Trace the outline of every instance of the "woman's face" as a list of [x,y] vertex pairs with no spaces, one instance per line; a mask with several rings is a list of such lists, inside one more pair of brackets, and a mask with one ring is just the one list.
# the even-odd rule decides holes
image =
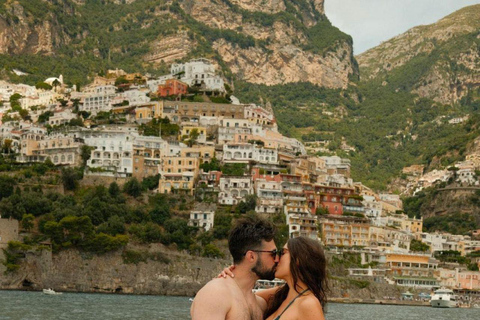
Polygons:
[[280,259],[276,269],[275,276],[277,278],[285,280],[290,274],[290,264],[291,256],[286,243],[283,248],[283,254]]

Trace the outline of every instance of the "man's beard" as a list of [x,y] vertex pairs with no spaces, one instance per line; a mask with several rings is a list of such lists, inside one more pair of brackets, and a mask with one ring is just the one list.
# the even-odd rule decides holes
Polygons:
[[259,279],[266,280],[274,280],[275,278],[276,264],[270,269],[265,268],[263,264],[260,260],[257,260],[257,262],[255,266],[251,269],[259,278]]

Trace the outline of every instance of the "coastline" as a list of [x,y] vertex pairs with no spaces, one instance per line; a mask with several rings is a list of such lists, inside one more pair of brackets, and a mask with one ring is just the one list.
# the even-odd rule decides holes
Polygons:
[[350,298],[331,298],[327,301],[330,303],[347,304],[372,304],[385,305],[408,306],[412,306],[431,307],[429,301],[420,301],[398,300],[372,299]]
[[[397,300],[370,299],[352,298],[329,298],[328,303],[343,304],[367,304],[386,305],[409,306],[413,306],[430,307],[429,301],[419,301]],[[75,291],[66,289],[68,290],[62,291],[58,291],[63,293],[82,294],[99,294],[112,295],[135,296],[167,296],[188,298],[192,298],[192,296],[184,295],[175,295],[153,294],[134,293],[116,292],[83,291]],[[42,293],[42,290],[32,289],[10,288],[0,288],[0,291],[31,292],[35,292]]]

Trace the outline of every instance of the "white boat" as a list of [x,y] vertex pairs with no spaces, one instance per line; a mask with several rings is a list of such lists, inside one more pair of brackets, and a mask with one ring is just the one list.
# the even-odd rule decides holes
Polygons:
[[254,289],[252,290],[254,293],[265,289],[272,288],[282,285],[286,282],[285,281],[276,279],[272,280],[257,280],[257,282]]
[[458,297],[455,295],[453,291],[449,289],[442,288],[437,290],[436,290],[430,301],[430,303],[432,307],[441,308],[453,308],[458,307]]
[[61,292],[57,292],[50,288],[48,289],[43,289],[43,293],[49,295],[59,295],[63,294]]

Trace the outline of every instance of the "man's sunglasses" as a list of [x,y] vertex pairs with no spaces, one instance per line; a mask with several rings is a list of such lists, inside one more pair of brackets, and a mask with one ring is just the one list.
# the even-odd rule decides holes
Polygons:
[[281,249],[276,249],[268,251],[264,250],[248,250],[245,254],[249,251],[258,252],[262,252],[269,253],[272,257],[274,260],[277,255],[279,258],[288,250],[284,248]]

